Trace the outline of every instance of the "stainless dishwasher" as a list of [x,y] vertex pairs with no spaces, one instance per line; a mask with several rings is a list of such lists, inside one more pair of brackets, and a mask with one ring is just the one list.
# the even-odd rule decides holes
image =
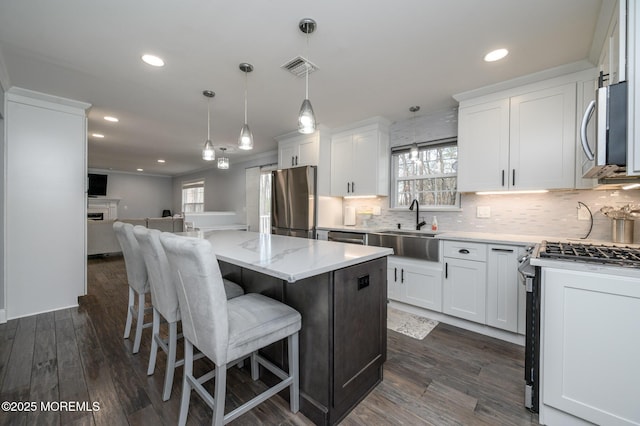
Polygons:
[[367,235],[366,233],[347,231],[328,231],[328,241],[348,243],[363,245],[367,245]]

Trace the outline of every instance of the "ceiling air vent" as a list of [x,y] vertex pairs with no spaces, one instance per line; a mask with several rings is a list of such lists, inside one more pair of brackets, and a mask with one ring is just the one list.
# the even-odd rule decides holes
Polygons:
[[308,68],[309,75],[315,71],[319,68],[314,64],[301,56],[297,56],[284,64],[280,67],[286,70],[298,77],[305,77]]

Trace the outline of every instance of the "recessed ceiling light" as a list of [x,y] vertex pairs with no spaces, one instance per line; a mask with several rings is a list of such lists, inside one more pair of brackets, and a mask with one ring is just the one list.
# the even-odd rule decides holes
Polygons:
[[139,172],[142,172],[144,170],[141,168],[137,168],[138,173]]
[[141,58],[144,62],[152,66],[157,67],[161,67],[165,65],[163,59],[157,56],[149,54],[144,54]]
[[119,119],[115,117],[111,116],[106,116],[103,118],[107,121],[114,122],[119,122]]
[[497,49],[490,52],[485,55],[484,60],[488,62],[492,62],[497,61],[506,57],[509,53],[507,49],[501,48],[502,49]]
[[102,134],[97,133],[93,133],[92,136],[96,138],[103,138],[106,137]]
[[165,160],[163,159],[158,159],[157,162],[160,163],[165,163]]

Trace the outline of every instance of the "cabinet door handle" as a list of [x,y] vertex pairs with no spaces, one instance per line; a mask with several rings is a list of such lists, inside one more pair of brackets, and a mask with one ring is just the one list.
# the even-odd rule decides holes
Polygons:
[[354,182],[351,182],[351,192],[353,193],[355,192],[354,185],[355,185]]
[[298,165],[298,157],[296,154],[295,159],[295,165]]
[[347,184],[347,193],[350,193],[350,185],[348,181]]
[[515,187],[516,184],[515,179],[515,175],[516,173],[514,168],[512,171],[512,187]]
[[461,249],[460,248],[459,253],[464,254],[468,254],[471,252],[467,249]]
[[401,283],[404,283],[404,269],[401,269]]
[[448,277],[448,264],[449,263],[445,262],[445,279],[449,278]]
[[394,282],[397,282],[397,267],[394,267]]
[[501,184],[504,188],[505,184],[505,171],[503,168],[501,175],[502,174],[501,180],[502,182]]
[[494,248],[490,249],[495,252],[503,252],[508,253],[512,253],[515,251],[512,249]]
[[291,160],[291,166],[292,166],[296,165],[294,163],[294,158],[292,155]]

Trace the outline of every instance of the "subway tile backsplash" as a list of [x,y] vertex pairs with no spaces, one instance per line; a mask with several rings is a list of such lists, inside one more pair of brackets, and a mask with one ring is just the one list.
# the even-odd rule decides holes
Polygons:
[[[508,234],[555,236],[565,238],[582,238],[589,231],[590,221],[578,220],[578,200],[587,205],[593,214],[594,224],[589,239],[608,241],[612,239],[612,221],[601,213],[600,209],[605,206],[619,208],[628,204],[640,204],[640,190],[576,190],[574,191],[553,191],[541,194],[488,195],[462,194],[461,211],[420,211],[420,219],[427,222],[425,229],[430,229],[433,216],[437,217],[439,231],[463,231]],[[376,199],[344,199],[343,206],[355,206],[357,214],[357,226],[366,226],[370,228],[396,228],[399,223],[402,229],[415,229],[415,211],[403,210],[389,210],[388,198],[381,197]],[[477,206],[488,207],[490,211],[490,218],[477,218]],[[370,211],[374,207],[380,207],[381,214],[377,216],[359,214]],[[640,243],[640,225],[635,227],[634,242]]]

